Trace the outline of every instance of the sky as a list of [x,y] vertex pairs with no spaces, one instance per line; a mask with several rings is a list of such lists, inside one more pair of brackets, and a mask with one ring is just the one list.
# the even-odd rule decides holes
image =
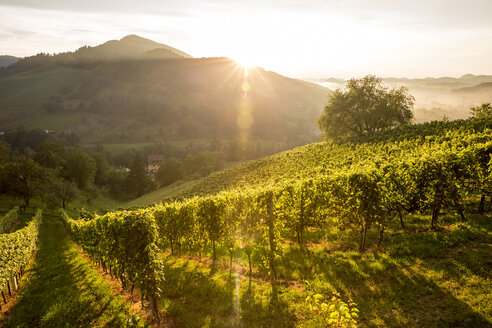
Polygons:
[[335,77],[346,78],[374,74],[386,77],[421,77],[458,76],[465,74],[492,74],[492,0],[310,0],[279,0],[275,1],[259,0],[174,0],[141,0],[137,1],[107,0],[0,0],[0,55],[29,56],[40,52],[55,53],[75,50],[84,45],[94,46],[113,39],[120,39],[126,35],[134,34],[175,47],[195,57],[230,57],[245,65],[258,66],[292,77]]

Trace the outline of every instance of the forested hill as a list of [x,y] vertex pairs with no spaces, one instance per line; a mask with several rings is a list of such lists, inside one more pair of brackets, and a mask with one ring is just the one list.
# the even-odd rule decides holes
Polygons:
[[147,142],[200,139],[217,140],[232,139],[270,141],[293,145],[306,144],[315,137],[316,121],[330,90],[304,81],[288,78],[260,68],[246,70],[229,58],[193,58],[177,49],[135,36],[128,36],[119,41],[111,41],[96,47],[84,47],[74,52],[52,56],[44,54],[28,57],[0,70],[0,128],[12,129],[20,126],[60,131],[74,132],[84,143]]
[[321,142],[300,147],[271,156],[246,162],[215,173],[192,184],[184,185],[180,188],[168,187],[169,191],[163,190],[155,192],[133,202],[134,205],[146,205],[163,200],[156,197],[160,194],[172,198],[214,194],[226,189],[242,189],[250,187],[254,188],[287,184],[295,184],[302,180],[324,176],[330,176],[345,172],[356,171],[379,170],[386,165],[402,165],[413,161],[418,162],[425,159],[434,158],[438,161],[450,154],[458,154],[462,156],[464,150],[469,151],[474,147],[485,147],[492,153],[492,119],[471,119],[445,122],[437,121],[406,126],[392,130],[377,136],[356,139],[340,144],[332,142]]
[[0,55],[0,68],[3,67],[10,65],[14,63],[20,59],[18,58],[13,56],[5,55]]

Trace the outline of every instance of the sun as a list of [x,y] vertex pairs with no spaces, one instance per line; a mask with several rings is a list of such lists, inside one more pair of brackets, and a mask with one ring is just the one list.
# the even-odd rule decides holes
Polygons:
[[238,62],[238,65],[247,70],[252,68],[257,67],[257,62],[254,57],[250,56],[235,56],[234,59],[237,64]]

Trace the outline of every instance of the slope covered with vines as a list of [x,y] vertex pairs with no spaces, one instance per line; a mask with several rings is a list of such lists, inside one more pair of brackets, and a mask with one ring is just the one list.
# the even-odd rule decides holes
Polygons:
[[[480,195],[482,200],[492,194],[492,120],[471,120],[466,121],[433,123],[397,130],[365,140],[354,140],[343,143],[319,143],[299,148],[257,161],[249,162],[216,174],[193,186],[197,191],[146,209],[110,213],[90,219],[73,220],[65,216],[65,223],[77,242],[96,260],[110,266],[123,283],[129,282],[142,290],[157,308],[161,270],[157,255],[158,247],[169,246],[172,254],[185,249],[192,255],[202,256],[210,249],[213,262],[217,257],[217,247],[224,248],[230,257],[230,267],[239,253],[247,258],[250,276],[259,265],[268,272],[268,279],[272,286],[272,298],[277,300],[276,287],[279,282],[278,265],[284,262],[285,243],[296,243],[300,250],[307,249],[305,233],[310,229],[327,231],[334,228],[356,232],[350,236],[358,236],[359,252],[367,247],[368,231],[375,227],[378,236],[375,247],[380,248],[387,228],[397,222],[404,231],[406,214],[428,214],[429,231],[439,231],[440,219],[444,213],[456,213],[464,223],[468,217],[466,203],[470,196]],[[357,321],[358,313],[348,310],[341,314],[323,313],[317,310],[316,314],[326,318],[326,324],[334,325]],[[459,229],[468,229],[464,224]]]
[[482,143],[486,139],[490,140],[490,129],[492,129],[492,119],[472,119],[447,122],[438,121],[402,127],[378,135],[348,140],[342,142],[321,142],[308,145],[257,160],[246,162],[212,174],[189,187],[176,193],[174,197],[185,197],[209,195],[231,188],[240,188],[280,184],[306,178],[359,168],[389,161],[402,161],[438,151],[445,152],[465,146],[476,141]]
[[42,213],[39,209],[29,224],[24,228],[11,233],[6,233],[0,234],[0,290],[5,301],[4,291],[8,288],[9,295],[11,292],[12,284],[17,285],[17,279],[23,272],[24,267],[29,263],[37,247],[39,228],[42,218]]

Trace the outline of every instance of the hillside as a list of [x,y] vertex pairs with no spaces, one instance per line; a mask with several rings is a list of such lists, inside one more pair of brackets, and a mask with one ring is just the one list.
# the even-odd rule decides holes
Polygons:
[[138,35],[130,35],[118,40],[112,40],[98,46],[92,47],[81,47],[71,55],[79,59],[94,60],[121,60],[138,59],[146,56],[150,51],[150,53],[158,51],[160,59],[179,58],[192,58],[192,56],[170,46],[137,36]]
[[340,167],[347,171],[367,165],[373,165],[381,158],[391,157],[396,162],[403,161],[414,152],[414,148],[422,146],[447,135],[485,131],[489,139],[492,123],[490,119],[483,120],[469,119],[446,122],[432,122],[413,125],[393,130],[376,138],[361,140],[356,140],[342,144],[338,144],[330,142],[322,142],[310,144],[263,158],[242,163],[212,174],[202,179],[173,185],[158,190],[130,202],[128,206],[143,206],[161,202],[166,199],[209,195],[233,188],[237,189],[295,183],[301,179],[309,178],[321,174],[329,174],[340,172]]
[[[317,143],[258,160],[246,162],[203,179],[172,186],[159,192],[183,198],[152,207],[111,212],[93,216],[70,205],[70,211],[45,209],[30,220],[35,206],[44,207],[39,198],[21,215],[11,197],[2,205],[12,213],[4,216],[8,226],[14,224],[17,214],[29,225],[0,236],[0,263],[3,267],[0,284],[9,303],[0,311],[0,325],[24,326],[37,321],[49,326],[80,325],[103,327],[131,322],[143,326],[162,319],[179,327],[237,326],[260,327],[334,327],[328,320],[342,307],[350,320],[359,327],[489,327],[491,322],[490,282],[491,218],[486,209],[477,210],[481,193],[483,203],[489,186],[492,145],[492,120],[488,118],[412,125],[393,130],[375,137],[347,140],[343,144]],[[13,273],[26,274],[13,298],[5,291]],[[34,257],[38,237],[40,246],[30,271],[17,264],[26,263]],[[325,313],[313,308],[322,301]],[[193,195],[207,196],[183,199]]]
[[458,93],[487,93],[490,95],[492,91],[492,82],[484,82],[474,86],[456,89],[453,90],[453,92]]
[[4,67],[16,62],[17,61],[21,58],[19,58],[16,57],[7,55],[0,55],[0,67]]
[[[255,161],[251,161],[217,173],[203,180],[171,187],[184,198],[132,212],[138,216],[153,215],[163,244],[168,283],[162,288],[168,314],[188,327],[203,327],[210,317],[217,322],[225,322],[230,314],[231,294],[239,299],[242,322],[250,326],[295,327],[330,327],[350,325],[333,325],[316,317],[325,312],[313,311],[313,298],[324,300],[326,309],[336,309],[336,305],[327,305],[341,297],[360,310],[346,317],[356,319],[358,327],[490,327],[490,270],[491,232],[490,215],[483,205],[490,188],[490,155],[492,151],[492,120],[488,118],[419,124],[394,130],[376,137],[349,141],[343,144],[317,143]],[[99,218],[101,222],[120,220],[131,212],[117,212]],[[272,312],[261,312],[260,298],[278,307]],[[86,226],[101,227],[97,218]],[[211,306],[208,300],[213,292],[217,301]],[[83,235],[98,233],[97,228],[88,229]],[[76,228],[81,220],[66,220]],[[93,245],[95,238],[91,238],[85,245]],[[232,190],[213,195],[224,188]],[[240,275],[252,277],[249,282]],[[475,196],[482,199],[479,207]],[[234,272],[236,280],[229,279]]]
[[252,142],[274,141],[286,145],[296,145],[308,143],[315,137],[316,121],[330,90],[304,81],[288,78],[260,68],[251,69],[247,72],[234,61],[227,58],[194,58],[174,48],[135,36],[129,36],[117,41],[110,41],[96,47],[84,47],[72,53],[66,53],[53,56],[42,54],[24,59],[0,71],[0,128],[14,128],[20,126],[76,133],[84,143],[126,143],[202,139],[210,143],[215,139],[227,140],[240,139]]

